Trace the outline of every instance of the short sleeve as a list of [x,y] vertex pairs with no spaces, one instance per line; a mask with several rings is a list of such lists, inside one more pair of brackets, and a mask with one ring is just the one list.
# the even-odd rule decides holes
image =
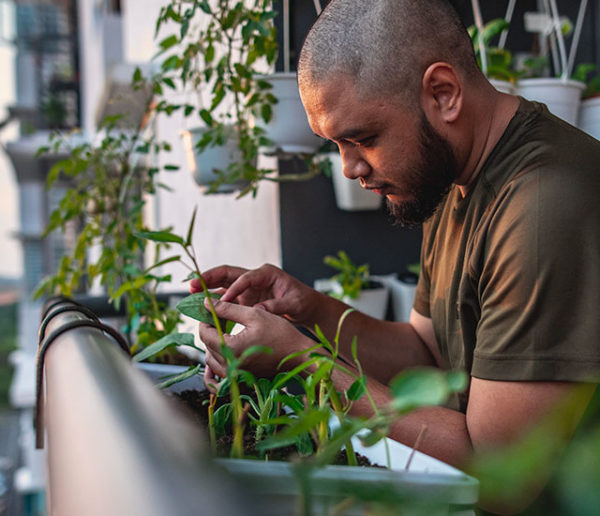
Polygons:
[[526,381],[531,380],[578,381],[597,380],[600,367],[600,203],[597,179],[573,186],[572,178],[548,172],[541,182],[542,171],[528,174],[509,183],[499,195],[486,222],[474,240],[469,273],[477,290],[481,312],[476,331],[476,341],[471,372],[473,376],[485,379]]

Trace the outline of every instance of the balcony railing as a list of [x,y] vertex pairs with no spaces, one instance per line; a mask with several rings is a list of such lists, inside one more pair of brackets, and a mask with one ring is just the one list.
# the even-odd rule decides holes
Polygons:
[[91,514],[129,515],[246,514],[253,512],[235,494],[232,480],[210,462],[205,436],[159,391],[143,373],[135,368],[113,338],[97,326],[94,316],[79,311],[76,304],[62,302],[49,309],[41,328],[38,377],[41,381],[38,396],[40,407],[36,428],[38,432],[45,432],[48,455],[48,488],[49,512],[58,515]]

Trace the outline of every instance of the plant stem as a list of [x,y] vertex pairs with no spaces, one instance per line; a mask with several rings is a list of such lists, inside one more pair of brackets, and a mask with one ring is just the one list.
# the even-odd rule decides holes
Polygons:
[[[243,458],[243,435],[244,429],[243,420],[243,411],[237,377],[237,371],[234,371],[230,378],[230,391],[233,413],[233,444],[231,454],[232,458]],[[215,311],[214,305],[205,281],[201,273],[196,259],[194,253],[189,251],[189,246],[182,244],[183,249],[192,262],[203,290],[208,300],[210,310],[214,324],[217,330],[222,350],[226,347],[224,336],[219,319]]]
[[211,393],[209,397],[208,414],[208,419],[209,435],[211,451],[213,456],[216,456],[217,451],[216,444],[216,433],[214,419],[214,409],[217,399],[216,395]]
[[[328,386],[330,401],[333,409],[341,425],[343,424],[344,419],[344,415],[340,400],[338,394],[332,381],[330,379],[328,382]],[[356,457],[351,440],[346,441],[346,452],[348,461],[348,465],[355,466],[357,465]]]

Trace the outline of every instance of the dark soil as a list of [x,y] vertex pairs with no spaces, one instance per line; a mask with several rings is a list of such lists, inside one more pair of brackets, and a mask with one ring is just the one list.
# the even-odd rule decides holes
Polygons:
[[[208,404],[210,395],[209,391],[202,391],[189,390],[171,394],[186,407],[194,420],[203,431],[206,431],[208,424]],[[254,429],[250,425],[246,425],[246,431],[244,437],[244,456],[249,457],[264,458],[256,448],[256,442]],[[269,460],[291,461],[299,458],[296,448],[293,446],[289,446],[268,451],[268,456]],[[228,434],[217,439],[217,456],[222,457],[229,457],[233,439],[232,435]],[[357,462],[359,466],[376,467],[383,467],[376,464],[372,464],[368,458],[360,454],[356,453]],[[347,457],[345,451],[340,451],[333,463],[337,465],[347,465]],[[222,397],[217,399],[215,410],[220,406],[227,402],[227,399]]]

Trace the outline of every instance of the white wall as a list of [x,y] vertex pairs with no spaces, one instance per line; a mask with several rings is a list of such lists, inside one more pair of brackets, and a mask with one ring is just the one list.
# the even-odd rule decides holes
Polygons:
[[[194,241],[200,267],[204,269],[224,262],[252,268],[267,262],[281,265],[281,258],[278,195],[278,187],[274,183],[260,185],[258,196],[254,200],[250,195],[238,201],[234,195],[205,196],[200,192],[187,168],[179,132],[190,125],[182,116],[173,115],[172,117],[161,117],[156,124],[159,139],[171,141],[173,152],[168,155],[161,156],[161,162],[178,164],[182,168],[176,172],[163,172],[159,180],[172,188],[173,192],[161,191],[157,197],[155,211],[157,227],[173,226],[178,234],[185,234],[194,206],[198,208]],[[148,61],[156,51],[157,46],[153,39],[156,18],[165,0],[123,0],[123,22],[124,60],[131,62]],[[168,270],[173,273],[172,290],[181,290],[186,288],[180,280],[188,274],[184,269],[175,266]]]

